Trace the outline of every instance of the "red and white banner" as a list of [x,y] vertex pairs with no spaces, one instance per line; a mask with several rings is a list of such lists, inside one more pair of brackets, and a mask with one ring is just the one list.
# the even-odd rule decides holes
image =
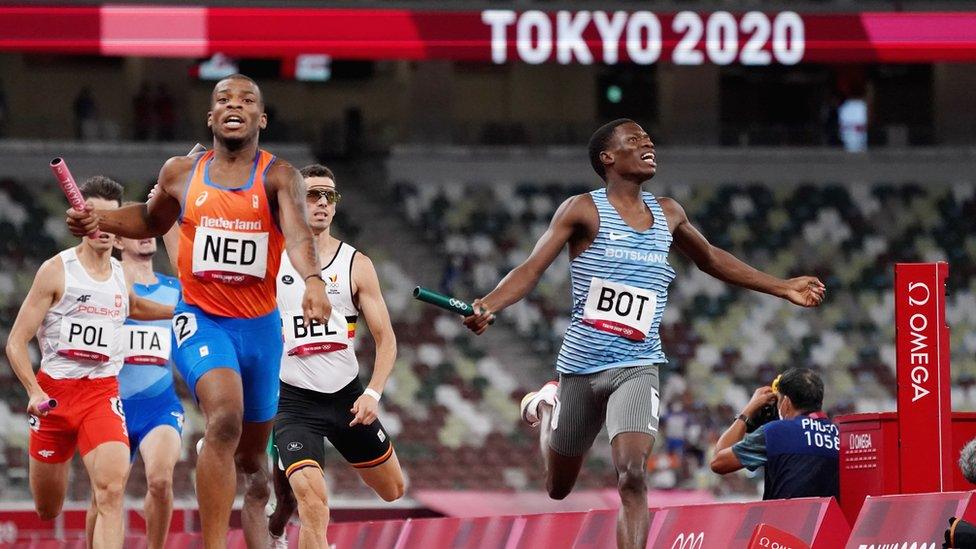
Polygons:
[[949,330],[945,320],[945,282],[948,275],[948,264],[944,262],[937,263],[897,264],[895,268],[895,299],[897,392],[900,447],[900,493],[945,492],[953,488],[953,467],[951,421]]
[[649,11],[535,11],[492,10],[459,12],[380,9],[257,8],[102,5],[90,7],[41,7],[0,5],[0,51],[47,52],[117,56],[205,57],[218,52],[235,57],[269,58],[324,53],[336,59],[441,59],[498,63],[520,62],[573,64],[670,63],[689,65],[741,63],[747,65],[794,64],[804,62],[892,62],[976,61],[976,12],[904,12],[836,14],[798,14],[794,12],[701,12],[657,13]]

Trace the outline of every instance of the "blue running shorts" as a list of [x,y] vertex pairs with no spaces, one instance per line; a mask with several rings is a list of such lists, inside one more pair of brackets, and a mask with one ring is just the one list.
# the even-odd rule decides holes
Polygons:
[[195,306],[180,301],[175,308],[173,320],[173,358],[177,367],[196,399],[196,384],[202,376],[211,370],[219,368],[231,368],[241,377],[243,389],[243,419],[247,422],[264,422],[273,419],[277,410],[280,362],[283,348],[280,316],[277,309],[263,316],[254,318],[231,318],[212,315]]
[[130,444],[130,460],[134,460],[141,442],[152,430],[159,426],[168,425],[173,427],[181,435],[184,418],[184,410],[172,386],[154,397],[144,398],[122,399],[122,402]]

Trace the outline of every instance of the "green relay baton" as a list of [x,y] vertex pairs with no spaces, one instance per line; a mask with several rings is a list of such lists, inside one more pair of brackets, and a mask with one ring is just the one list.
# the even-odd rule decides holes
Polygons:
[[[441,308],[448,311],[464,316],[468,316],[474,314],[474,308],[469,304],[459,299],[452,297],[418,286],[413,289],[414,298]],[[493,324],[494,318],[488,323]]]

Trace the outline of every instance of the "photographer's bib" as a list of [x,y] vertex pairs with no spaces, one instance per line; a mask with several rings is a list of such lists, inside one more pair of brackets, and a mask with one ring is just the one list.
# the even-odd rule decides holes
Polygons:
[[214,280],[229,284],[246,284],[262,280],[266,276],[269,234],[265,232],[256,233],[231,231],[198,226],[193,244],[193,275],[207,280]]
[[643,341],[647,336],[652,324],[657,305],[657,296],[655,292],[623,284],[616,283],[593,277],[591,281],[583,313],[582,322],[604,332],[620,336],[635,341]]
[[123,340],[126,345],[125,364],[166,366],[169,362],[171,350],[171,329],[145,324],[126,324],[124,328]]

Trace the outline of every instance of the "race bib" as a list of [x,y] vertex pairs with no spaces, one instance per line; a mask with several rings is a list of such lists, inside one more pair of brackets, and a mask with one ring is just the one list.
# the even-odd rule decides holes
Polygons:
[[607,281],[594,277],[591,281],[584,308],[583,322],[597,329],[635,341],[644,341],[652,323],[657,303],[657,297],[655,292],[626,285]]
[[58,354],[71,359],[98,362],[105,362],[110,360],[112,352],[112,345],[115,340],[117,327],[112,321],[99,321],[64,318],[61,323],[59,341]]
[[171,337],[169,329],[156,326],[142,325],[124,325],[124,340],[126,347],[125,362],[129,364],[152,365],[165,366],[169,361],[171,349]]
[[194,239],[192,269],[195,276],[205,279],[218,281],[229,284],[247,284],[264,279],[266,274],[269,235],[265,232],[246,233],[203,227],[198,227]]
[[305,356],[332,352],[348,348],[349,342],[349,332],[346,324],[340,320],[340,315],[332,315],[327,326],[314,320],[310,324],[306,323],[301,310],[291,310],[282,315],[282,327],[286,351],[289,356]]

